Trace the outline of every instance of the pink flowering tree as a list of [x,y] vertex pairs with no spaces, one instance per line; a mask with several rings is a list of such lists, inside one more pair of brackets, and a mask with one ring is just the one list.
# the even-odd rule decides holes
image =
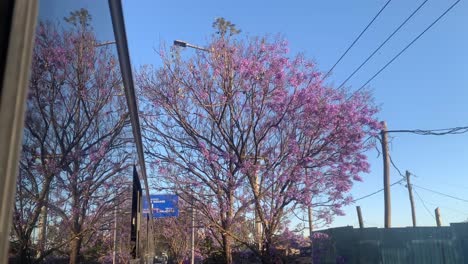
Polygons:
[[[192,208],[186,203],[179,201],[179,217],[172,217],[156,219],[156,226],[155,231],[156,235],[156,239],[159,243],[159,248],[166,248],[170,261],[171,259],[173,263],[181,264],[186,260],[190,259],[191,249],[191,242],[192,214],[191,212]],[[199,252],[198,245],[200,241],[200,236],[196,230],[195,248],[197,252]],[[197,227],[199,218],[197,220]]]
[[[40,251],[35,261],[40,261],[48,254],[59,249],[66,252],[63,247],[69,247],[70,263],[77,263],[82,243],[94,233],[100,231],[99,226],[116,205],[116,199],[123,191],[127,183],[124,173],[131,174],[128,168],[130,155],[127,130],[128,116],[123,96],[118,96],[121,92],[121,82],[117,60],[110,47],[106,46],[97,47],[98,42],[89,23],[91,18],[87,11],[83,9],[71,13],[62,29],[56,24],[41,22],[36,33],[24,136],[14,220],[15,237],[25,250],[32,245],[31,235],[45,206],[62,228],[61,234],[69,237],[65,239],[58,239],[59,244],[36,248]],[[20,256],[27,255],[20,252]]]
[[[208,52],[198,52],[192,57],[183,60],[181,56],[171,56],[161,51],[163,66],[157,70],[146,66],[138,73],[137,82],[142,94],[146,113],[145,134],[150,156],[156,160],[154,165],[167,180],[165,185],[184,192],[205,215],[217,229],[223,245],[226,263],[231,263],[232,240],[247,246],[260,257],[264,263],[272,263],[271,253],[274,248],[274,237],[281,229],[282,223],[296,207],[312,205],[319,213],[315,216],[330,222],[334,214],[342,214],[341,207],[352,200],[348,193],[354,181],[362,180],[359,175],[370,168],[363,153],[371,146],[364,140],[367,136],[376,134],[379,128],[375,115],[377,111],[369,94],[363,91],[348,97],[347,91],[334,89],[324,84],[316,65],[302,55],[289,56],[288,45],[284,39],[254,38],[245,39],[235,38],[233,32],[224,20],[217,20],[218,33],[208,45]],[[236,225],[242,225],[241,217],[255,213],[262,227],[261,247],[255,246],[251,238],[245,239],[235,233]]]

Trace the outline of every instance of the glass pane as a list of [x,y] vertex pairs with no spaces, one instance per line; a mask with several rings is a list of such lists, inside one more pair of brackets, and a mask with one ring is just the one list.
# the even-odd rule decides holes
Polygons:
[[[131,239],[132,217],[132,182],[133,168],[136,162],[135,141],[133,137],[109,8],[107,1],[76,1],[42,0],[40,4],[32,62],[23,141],[16,195],[13,224],[11,232],[10,261],[30,261],[54,263],[60,262],[81,263],[97,262],[108,263],[114,261],[126,263],[138,252],[142,257],[148,250],[147,239],[140,237],[139,250]],[[145,235],[147,227],[141,219],[142,227],[139,232]]]

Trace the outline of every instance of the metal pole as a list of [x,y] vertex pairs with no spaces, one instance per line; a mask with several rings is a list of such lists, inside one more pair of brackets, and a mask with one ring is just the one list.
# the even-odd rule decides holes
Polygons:
[[[129,111],[130,119],[132,126],[132,130],[135,141],[140,169],[145,186],[146,197],[150,213],[152,211],[152,207],[150,197],[148,180],[145,161],[143,144],[141,132],[141,128],[139,118],[139,114],[133,80],[132,71],[129,54],[127,37],[126,34],[125,27],[122,4],[121,0],[108,0],[115,39],[122,76],[122,81],[124,85],[126,98]],[[150,214],[150,218],[151,226],[154,226],[154,220],[152,214]]]
[[195,209],[192,201],[191,223],[191,264],[194,264],[195,250]]
[[149,229],[149,215],[147,215],[146,220],[147,220],[146,223],[146,251],[147,255],[151,255],[152,257],[152,250],[150,250],[150,246]]
[[416,217],[415,208],[412,191],[412,187],[410,181],[410,177],[411,173],[408,171],[406,171],[407,188],[408,188],[410,202],[412,215],[412,219],[413,227],[416,227]]
[[384,184],[384,196],[385,216],[385,228],[391,228],[391,209],[390,186],[390,163],[388,149],[387,126],[385,120],[382,123],[382,129],[381,133],[382,141],[382,145],[384,176],[383,180]]
[[313,264],[314,262],[314,253],[313,236],[313,213],[312,208],[310,205],[308,208],[308,212],[309,230],[311,252],[311,263]]
[[[254,209],[255,215],[255,238],[259,251],[263,250],[262,249],[262,230],[261,221],[257,211],[258,209],[255,202],[255,211]],[[255,180],[254,191],[257,195],[257,198],[259,195],[259,178],[256,172],[255,175]]]
[[116,244],[117,238],[117,205],[115,205],[114,212],[114,226],[113,243],[113,259],[112,263],[115,264],[116,264],[116,259],[117,243]]
[[138,191],[137,200],[137,217],[136,222],[137,220],[136,229],[136,258],[139,259],[140,257],[140,235],[141,217],[141,195],[140,191]]

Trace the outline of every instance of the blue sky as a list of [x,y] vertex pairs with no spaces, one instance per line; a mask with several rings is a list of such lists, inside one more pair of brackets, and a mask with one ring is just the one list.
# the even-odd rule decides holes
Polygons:
[[[123,4],[132,63],[137,67],[144,64],[160,64],[155,50],[163,43],[170,45],[174,39],[180,39],[202,46],[207,43],[212,32],[211,25],[216,17],[224,17],[234,23],[242,30],[242,34],[252,36],[282,34],[290,43],[291,53],[304,52],[307,57],[314,59],[322,71],[328,70],[387,0],[323,1],[185,1],[133,1],[125,0]],[[374,91],[375,101],[381,108],[379,118],[387,122],[389,129],[433,129],[468,125],[468,111],[466,104],[468,97],[468,48],[468,4],[462,0],[453,10],[430,30],[389,67],[370,83],[369,87]],[[468,134],[443,136],[420,136],[408,134],[393,134],[390,147],[391,156],[403,173],[406,169],[419,176],[412,179],[414,184],[468,200]],[[334,71],[328,80],[332,84],[339,85],[422,1],[393,0],[381,15]],[[432,1],[428,2],[373,59],[346,84],[350,90],[357,89],[455,1]],[[426,211],[420,199],[415,195],[418,225],[427,226],[436,225],[432,215],[436,206],[440,206],[443,224],[468,220],[468,203],[441,196],[421,189],[415,188],[430,211]],[[345,208],[346,216],[337,217],[332,226],[357,225],[355,206],[360,204],[366,226],[383,227],[383,192]],[[364,182],[355,184],[352,194],[357,198],[382,188],[382,161],[375,151],[370,151],[371,174],[364,175]],[[411,226],[411,218],[407,188],[397,185],[392,188],[392,226]],[[96,12],[94,25],[102,40],[113,39],[106,1],[77,1],[75,5],[88,8],[92,14]],[[401,178],[393,168],[391,173],[392,183]],[[54,12],[43,8],[42,12]]]

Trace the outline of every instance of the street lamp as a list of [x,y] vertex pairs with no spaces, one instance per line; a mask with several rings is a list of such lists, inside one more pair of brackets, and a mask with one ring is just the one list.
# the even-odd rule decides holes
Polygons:
[[94,47],[99,47],[113,44],[117,44],[116,43],[115,41],[108,41],[100,43],[96,43],[95,42]]
[[181,40],[174,40],[173,44],[175,45],[173,46],[185,47],[183,48],[188,47],[204,51],[209,52],[209,50],[205,48],[191,44]]

